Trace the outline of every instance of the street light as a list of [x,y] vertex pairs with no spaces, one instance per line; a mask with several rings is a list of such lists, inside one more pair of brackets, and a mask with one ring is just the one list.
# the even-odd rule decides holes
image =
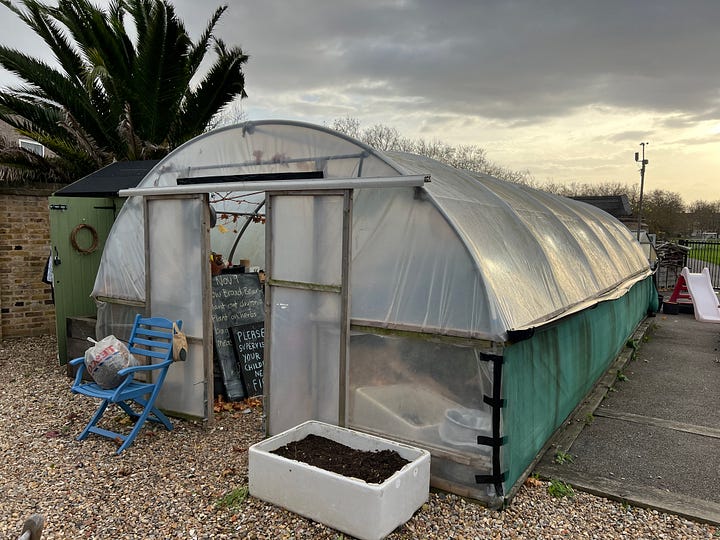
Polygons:
[[650,160],[645,159],[645,146],[650,144],[647,142],[641,142],[639,146],[642,146],[642,158],[640,158],[640,153],[635,151],[635,161],[641,163],[640,176],[640,189],[638,209],[637,232],[637,240],[640,241],[640,237],[642,216],[643,191],[644,185],[644,178],[646,167]]

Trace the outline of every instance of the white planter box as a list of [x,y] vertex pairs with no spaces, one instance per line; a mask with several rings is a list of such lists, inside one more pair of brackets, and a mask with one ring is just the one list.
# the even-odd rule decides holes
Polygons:
[[[343,532],[364,540],[375,540],[383,538],[411,518],[414,512],[427,501],[429,492],[430,454],[424,450],[378,437],[316,421],[309,421],[249,447],[249,491],[252,496],[272,503]],[[358,450],[393,450],[410,462],[381,484],[369,484],[359,479],[347,477],[274,454],[269,453],[291,442],[303,440],[309,434],[318,435]]]

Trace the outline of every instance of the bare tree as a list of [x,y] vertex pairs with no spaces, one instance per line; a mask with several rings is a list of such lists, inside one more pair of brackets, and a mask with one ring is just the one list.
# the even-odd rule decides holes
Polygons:
[[[551,181],[537,182],[528,170],[520,171],[510,169],[497,164],[488,159],[485,149],[475,145],[452,145],[440,140],[412,139],[404,137],[393,127],[377,124],[369,128],[363,129],[359,120],[351,117],[335,119],[330,125],[331,128],[361,141],[381,151],[404,151],[426,156],[454,167],[488,175],[566,197],[595,196],[611,196],[626,195],[635,214],[638,214],[639,194],[639,185],[616,182],[588,183],[577,181],[562,183]],[[686,228],[685,206],[680,194],[662,190],[654,190],[644,195],[642,212],[643,220],[648,224],[650,231],[667,236],[682,234]],[[719,201],[711,212],[700,202],[695,203],[698,209],[699,215],[718,217]],[[702,223],[716,223],[709,217]],[[708,224],[706,228],[718,227]]]
[[685,230],[685,206],[681,196],[679,193],[657,189],[649,192],[644,197],[642,213],[644,221],[648,224],[648,231],[656,233],[659,237],[674,237],[681,236]]
[[358,140],[362,140],[361,137],[360,122],[358,119],[347,116],[342,118],[337,118],[330,124],[330,128],[341,133]]
[[688,206],[688,226],[690,233],[697,232],[720,232],[720,201],[710,202],[697,200],[692,203]]
[[619,182],[586,183],[575,181],[567,183],[560,183],[549,181],[542,184],[540,189],[555,194],[568,197],[593,196],[610,196],[627,195],[632,205],[636,197],[637,187],[633,185],[623,184]]
[[344,117],[332,121],[329,127],[344,134],[359,140],[380,151],[402,151],[422,155],[440,161],[456,168],[489,175],[512,182],[533,186],[536,182],[529,171],[518,171],[506,168],[490,161],[487,157],[485,150],[477,145],[464,145],[454,146],[438,139],[428,140],[422,138],[414,139],[403,137],[396,128],[381,124],[377,124],[365,129],[361,128],[360,120],[350,117]]

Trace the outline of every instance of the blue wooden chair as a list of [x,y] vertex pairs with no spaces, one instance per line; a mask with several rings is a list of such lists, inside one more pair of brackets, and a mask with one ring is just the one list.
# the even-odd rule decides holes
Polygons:
[[[164,318],[143,318],[138,314],[135,319],[128,344],[129,351],[137,358],[144,356],[148,358],[149,364],[121,369],[117,374],[124,378],[117,388],[104,389],[94,382],[83,381],[83,373],[85,369],[84,356],[70,360],[70,365],[78,367],[74,382],[71,388],[72,392],[102,400],[101,404],[85,428],[76,439],[83,440],[93,433],[123,442],[117,451],[118,455],[131,445],[146,420],[161,423],[169,430],[173,428],[172,423],[154,404],[172,362],[173,322]],[[97,426],[108,405],[115,403],[136,422],[128,435],[111,431]],[[142,372],[155,372],[151,382],[141,382],[134,379],[135,375]],[[141,412],[137,412],[129,405],[134,403],[140,407]],[[182,328],[182,320],[176,321],[178,328]]]

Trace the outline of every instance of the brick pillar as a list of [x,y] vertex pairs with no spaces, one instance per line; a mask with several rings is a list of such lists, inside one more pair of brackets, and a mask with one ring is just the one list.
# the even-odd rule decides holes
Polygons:
[[3,188],[0,192],[0,339],[11,337],[32,336],[55,333],[55,313],[50,286],[42,282],[43,272],[50,247],[48,196],[60,186],[42,186],[19,188]]

